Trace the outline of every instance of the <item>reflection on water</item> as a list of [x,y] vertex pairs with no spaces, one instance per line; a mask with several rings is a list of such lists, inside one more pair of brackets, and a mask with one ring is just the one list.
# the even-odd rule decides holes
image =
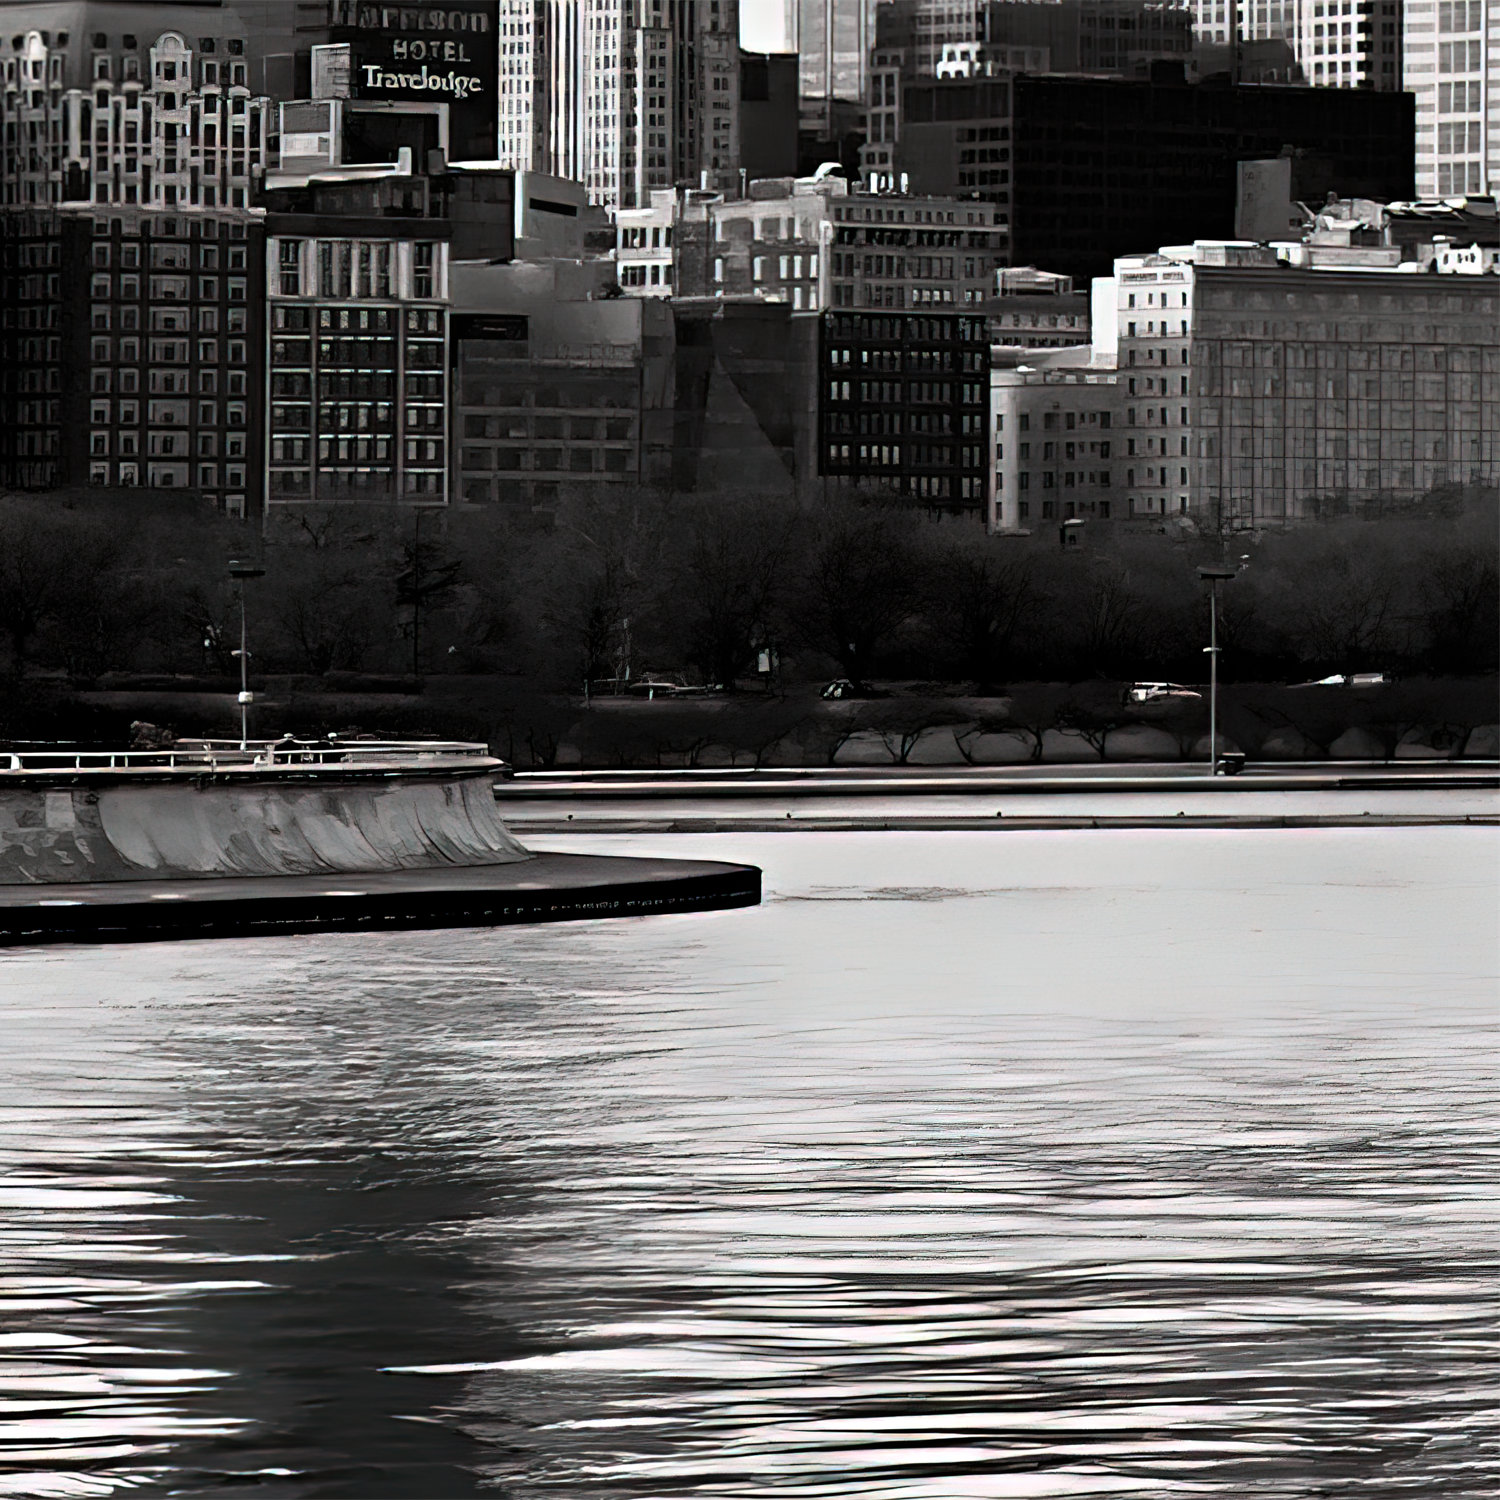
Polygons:
[[278,940],[14,954],[0,960],[0,1463],[0,1494],[76,1496],[218,1490],[259,1496],[669,1494],[899,1497],[1493,1495],[1500,1481],[1493,1356],[1496,860],[1486,830],[822,836],[609,840],[608,849],[756,858],[766,866],[768,903],[757,912],[525,930]]

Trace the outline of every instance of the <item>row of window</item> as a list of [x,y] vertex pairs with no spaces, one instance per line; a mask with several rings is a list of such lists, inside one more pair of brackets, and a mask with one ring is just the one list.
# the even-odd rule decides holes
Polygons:
[[[305,500],[316,496],[320,499],[370,499],[390,495],[396,487],[396,477],[390,468],[330,468],[317,469],[271,469],[269,476],[269,498],[274,501]],[[400,480],[400,489],[405,496],[441,500],[446,494],[446,474],[440,470],[405,471]],[[317,476],[316,492],[312,482],[314,472]]]
[[[276,253],[277,290],[282,297],[318,296],[324,298],[389,300],[398,293],[396,243],[388,240],[372,241],[329,240],[309,241],[285,238],[278,241]],[[418,300],[432,300],[437,293],[438,246],[431,241],[411,244],[411,296]]]
[[[91,262],[96,270],[109,270],[113,265],[125,270],[141,269],[141,244],[128,240],[117,243],[107,239],[96,239],[91,247]],[[153,269],[190,269],[192,246],[175,240],[164,243],[159,241],[147,246],[149,266]],[[197,265],[200,270],[215,271],[221,269],[221,248],[217,243],[203,242],[197,246]],[[247,246],[231,244],[222,249],[223,268],[233,271],[247,270]]]
[[465,475],[501,472],[547,473],[551,472],[625,474],[634,467],[635,455],[632,446],[601,448],[574,446],[569,448],[529,447],[505,448],[464,448],[461,452],[461,467]]
[[[1068,442],[1060,444],[1050,441],[1040,444],[1040,457],[1042,461],[1051,461],[1057,458],[1059,445],[1062,449],[1062,457],[1068,461],[1089,456],[1108,459],[1111,453],[1111,441],[1105,440],[1101,442]],[[1024,441],[1017,445],[1017,457],[1020,462],[1028,462],[1032,456],[1032,444]],[[1004,460],[1004,443],[996,443],[996,460]],[[1134,451],[1133,443],[1129,451]]]
[[[1045,431],[1062,430],[1070,431],[1086,426],[1096,426],[1102,429],[1110,429],[1112,425],[1112,412],[1108,410],[1072,411],[1050,411],[1042,413],[1041,429]],[[1017,413],[1016,430],[1024,432],[1031,430],[1031,412]],[[995,421],[996,432],[1005,431],[1005,413],[997,413]]]
[[[151,431],[147,434],[146,455],[152,457],[190,457],[195,448],[199,457],[216,454],[216,434],[200,434],[198,442],[193,445],[187,432]],[[91,432],[89,453],[91,457],[137,457],[141,455],[138,434],[131,432],[112,432],[106,429]],[[245,470],[243,464],[228,465],[227,481],[232,487],[245,485]],[[245,458],[243,440],[226,448],[227,456]]]
[[656,226],[620,226],[617,246],[621,249],[671,248],[673,234],[672,225]]
[[861,343],[873,341],[902,344],[950,344],[955,341],[987,343],[987,333],[983,319],[957,316],[941,317],[922,316],[900,317],[841,313],[828,318],[827,335],[833,345],[845,339]]
[[911,403],[930,404],[934,403],[951,404],[957,399],[959,404],[973,406],[984,405],[984,390],[982,386],[965,382],[909,380],[882,381],[868,380],[832,380],[826,388],[828,400],[835,402],[881,403],[903,405]]
[[[1062,471],[1063,488],[1088,487],[1109,488],[1112,484],[1112,474],[1109,469]],[[1040,484],[1036,487],[1044,489],[1058,489],[1059,473],[1050,470],[1039,473]],[[1032,489],[1032,471],[1021,471],[1017,477],[1017,488],[1023,492]],[[1005,475],[998,472],[995,476],[996,490],[1003,490]]]
[[[91,280],[91,296],[96,299],[139,300],[142,292],[141,277],[136,274],[124,274],[115,279],[106,273],[95,273]],[[152,275],[147,280],[147,301],[153,304],[189,301],[192,295],[193,285],[190,276]],[[217,276],[204,276],[197,279],[197,299],[204,301],[218,301],[222,282]],[[222,284],[230,302],[245,302],[247,298],[247,280],[243,277],[230,277]]]
[[670,263],[652,263],[648,264],[622,264],[619,271],[619,282],[622,287],[639,287],[648,285],[672,287],[672,267]]
[[838,464],[854,464],[875,469],[899,469],[916,466],[951,468],[956,466],[969,469],[982,468],[984,461],[983,450],[976,446],[920,443],[840,443],[827,443],[825,450],[827,461]]

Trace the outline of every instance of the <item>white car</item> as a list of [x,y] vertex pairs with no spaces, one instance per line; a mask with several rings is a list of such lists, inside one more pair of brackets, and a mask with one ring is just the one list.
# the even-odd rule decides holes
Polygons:
[[1178,684],[1163,682],[1143,682],[1132,685],[1126,692],[1126,702],[1130,704],[1148,704],[1152,703],[1187,702],[1201,699],[1202,693]]
[[1318,686],[1335,687],[1368,688],[1390,685],[1391,679],[1388,674],[1379,672],[1368,672],[1351,674],[1336,674],[1326,678],[1292,685],[1296,687],[1314,687]]

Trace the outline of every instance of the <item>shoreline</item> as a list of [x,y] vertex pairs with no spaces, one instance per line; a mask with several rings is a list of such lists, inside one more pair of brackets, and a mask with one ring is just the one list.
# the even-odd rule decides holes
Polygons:
[[1054,817],[1024,816],[879,818],[804,817],[725,819],[700,818],[523,820],[511,822],[529,837],[565,835],[714,834],[852,832],[1023,832],[1077,830],[1369,828],[1461,826],[1500,827],[1500,814],[1399,814],[1366,812],[1357,814],[1170,815],[1112,816],[1075,815]]

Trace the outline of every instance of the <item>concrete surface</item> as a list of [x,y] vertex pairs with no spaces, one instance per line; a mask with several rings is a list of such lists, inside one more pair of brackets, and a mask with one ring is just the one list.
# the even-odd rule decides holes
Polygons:
[[759,904],[761,872],[753,866],[701,860],[669,860],[539,852],[524,861],[492,865],[355,874],[177,880],[112,881],[66,886],[0,885],[0,946],[159,940],[188,938],[503,925],[727,909]]
[[0,883],[74,884],[174,876],[182,878],[268,876],[492,865],[527,859],[528,854],[504,827],[488,775],[342,777],[327,772],[316,778],[131,777],[79,777],[77,785],[0,784]]

